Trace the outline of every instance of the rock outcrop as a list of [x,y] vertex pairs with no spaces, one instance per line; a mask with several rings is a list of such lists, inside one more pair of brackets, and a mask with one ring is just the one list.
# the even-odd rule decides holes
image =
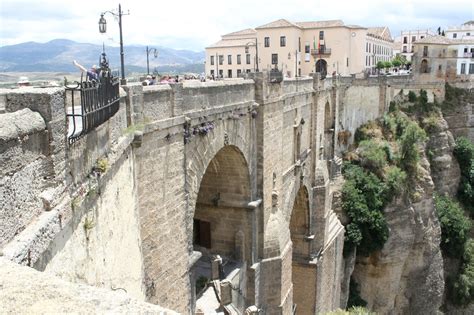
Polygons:
[[440,117],[436,129],[430,135],[427,145],[428,158],[430,158],[431,174],[435,187],[436,193],[442,195],[447,194],[452,197],[456,195],[458,188],[460,176],[460,170],[457,162],[452,153],[455,145],[454,137],[448,129],[448,125],[446,121],[443,117]]
[[369,257],[358,257],[353,275],[354,279],[359,283],[361,291],[361,297],[368,302],[368,308],[378,313],[387,314],[435,314],[441,305],[444,290],[443,263],[441,252],[439,247],[441,232],[438,220],[435,213],[433,195],[434,185],[430,175],[428,161],[423,158],[418,169],[415,191],[412,195],[412,202],[400,198],[391,203],[385,210],[385,215],[390,231],[390,236],[382,251],[373,254]]

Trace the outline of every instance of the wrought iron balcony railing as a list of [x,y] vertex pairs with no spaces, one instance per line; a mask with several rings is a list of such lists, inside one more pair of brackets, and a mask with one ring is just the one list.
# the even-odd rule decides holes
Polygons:
[[320,49],[313,49],[312,48],[311,53],[313,56],[326,55],[330,55],[331,53],[331,49],[329,48],[324,48]]
[[77,82],[75,86],[71,87],[70,85],[66,86],[66,93],[70,94],[66,97],[71,100],[67,107],[68,133],[68,140],[70,145],[92,130],[106,121],[118,111],[120,98],[119,91],[119,78],[111,75],[109,71],[107,74],[100,76],[99,80]]

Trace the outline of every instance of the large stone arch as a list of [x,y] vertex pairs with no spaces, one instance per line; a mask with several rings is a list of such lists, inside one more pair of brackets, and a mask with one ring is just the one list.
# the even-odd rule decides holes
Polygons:
[[193,251],[192,237],[193,225],[193,220],[198,194],[203,177],[209,165],[219,151],[228,146],[234,147],[241,155],[248,168],[249,176],[254,172],[251,168],[251,160],[252,158],[250,134],[251,135],[249,119],[252,119],[248,116],[241,119],[232,119],[220,120],[215,123],[215,128],[205,136],[196,136],[191,139],[191,142],[187,143],[185,147],[185,170],[186,174],[185,185],[185,193],[187,194],[186,211],[186,226],[188,241],[188,249],[190,253]]

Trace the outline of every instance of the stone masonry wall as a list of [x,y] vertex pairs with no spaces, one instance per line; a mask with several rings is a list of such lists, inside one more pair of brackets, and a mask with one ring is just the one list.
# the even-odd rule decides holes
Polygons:
[[0,233],[0,248],[23,230],[32,221],[44,211],[44,206],[40,195],[48,187],[46,178],[51,175],[51,169],[47,156],[47,150],[48,136],[45,123],[40,114],[33,112],[27,108],[13,113],[0,114],[0,118],[3,122],[0,127],[0,218],[2,218]]

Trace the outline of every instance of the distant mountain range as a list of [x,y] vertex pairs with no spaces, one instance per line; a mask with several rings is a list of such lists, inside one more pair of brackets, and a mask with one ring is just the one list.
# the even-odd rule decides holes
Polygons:
[[[0,47],[0,72],[71,72],[78,71],[76,67],[72,65],[72,60],[76,60],[87,68],[95,64],[98,65],[103,46],[86,43],[79,43],[65,39],[57,39],[45,43],[27,42],[19,44]],[[175,72],[179,73],[188,72],[194,72],[199,73],[204,71],[204,67],[205,51],[197,52],[185,50],[177,50],[158,46],[154,46],[159,52],[156,60],[152,51],[149,55],[150,59],[150,73],[157,67],[158,72]],[[126,73],[133,72],[146,72],[146,46],[124,46]],[[119,47],[105,46],[105,51],[109,59],[110,67],[114,70],[120,69],[120,51]]]

